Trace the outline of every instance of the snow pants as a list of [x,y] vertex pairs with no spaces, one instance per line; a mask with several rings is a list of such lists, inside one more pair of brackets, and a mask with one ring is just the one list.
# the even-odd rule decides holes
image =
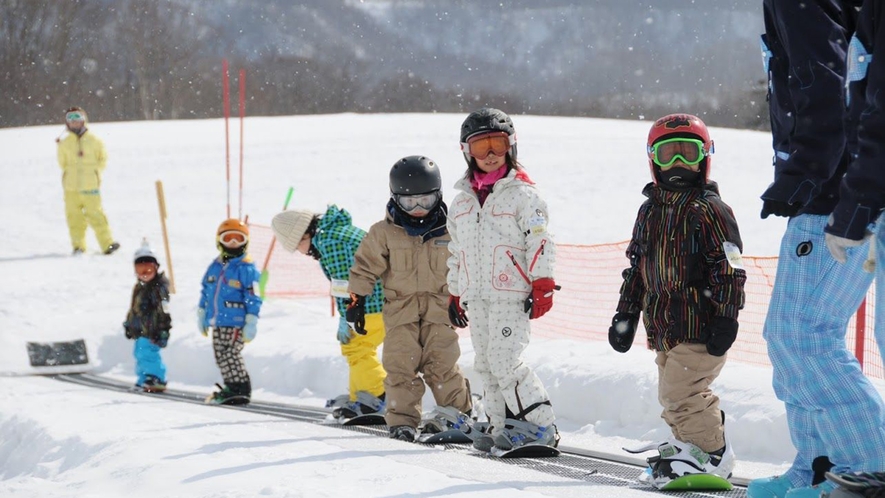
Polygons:
[[214,327],[212,332],[214,356],[225,384],[230,387],[235,386],[248,386],[248,392],[236,392],[247,395],[251,393],[251,383],[242,354],[245,343],[243,339],[241,327]]
[[873,277],[861,268],[868,253],[868,244],[847,250],[848,261],[844,264],[837,263],[826,249],[823,230],[827,222],[827,215],[801,215],[790,220],[781,244],[775,283],[763,331],[773,369],[773,386],[777,397],[785,403],[788,427],[797,454],[789,470],[784,474],[795,487],[810,486],[813,474],[811,463],[817,456],[827,456],[834,465],[834,472],[871,471],[885,469],[885,405],[874,387],[861,371],[858,361],[846,347],[846,327],[866,294]]
[[377,355],[377,350],[385,338],[385,331],[382,313],[366,314],[365,321],[366,335],[354,334],[348,344],[341,345],[341,353],[347,360],[349,367],[349,393],[351,402],[356,401],[358,392],[364,391],[378,397],[385,392],[384,385],[386,373]]
[[503,430],[505,418],[516,417],[540,426],[548,427],[556,420],[547,391],[532,369],[522,360],[521,355],[529,344],[530,336],[529,315],[523,311],[523,300],[493,301],[476,299],[470,301],[468,310],[472,343],[475,351],[475,369],[483,381],[485,407],[492,427],[497,431]]
[[[387,373],[384,383],[386,390],[387,413],[385,419],[388,426],[406,425],[417,429],[422,415],[422,400],[425,390],[425,383],[430,389],[438,406],[449,406],[466,413],[472,409],[471,393],[457,363],[460,353],[457,334],[450,325],[421,321],[404,323],[387,330],[382,356],[383,366]],[[423,376],[423,380],[418,376],[420,372]]]
[[106,250],[114,241],[104,212],[101,203],[101,197],[98,190],[92,191],[64,191],[64,197],[66,218],[73,249],[86,250],[86,243],[85,239],[87,226],[91,226],[98,241],[101,251]]
[[656,362],[658,369],[659,379],[658,390],[659,402],[663,408],[662,417],[671,428],[674,437],[680,441],[693,444],[707,452],[717,451],[725,445],[724,428],[719,407],[719,398],[710,390],[710,385],[719,375],[726,361],[727,356],[718,357],[708,354],[705,344],[693,344],[683,343],[665,352],[656,352]]
[[878,311],[875,315],[875,336],[881,357],[885,362],[885,213],[879,217],[877,224],[877,229],[874,236],[875,240],[875,246],[873,256],[875,261],[876,299],[875,306]]
[[135,372],[137,376],[137,380],[136,384],[140,386],[144,384],[147,376],[152,376],[157,378],[162,382],[166,383],[166,367],[162,360],[160,353],[161,348],[145,337],[140,337],[135,340],[133,354],[135,361]]

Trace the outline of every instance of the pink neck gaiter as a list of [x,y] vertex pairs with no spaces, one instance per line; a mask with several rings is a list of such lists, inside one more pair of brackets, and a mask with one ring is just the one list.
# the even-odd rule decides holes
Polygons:
[[495,183],[506,175],[508,169],[506,165],[502,165],[501,167],[494,171],[487,173],[480,171],[475,171],[471,179],[471,186],[476,190],[490,189]]

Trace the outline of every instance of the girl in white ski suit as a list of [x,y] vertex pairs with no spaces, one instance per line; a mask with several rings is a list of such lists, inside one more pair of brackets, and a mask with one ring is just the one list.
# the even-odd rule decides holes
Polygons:
[[[485,406],[497,447],[506,419],[517,419],[549,429],[555,419],[547,391],[533,371],[520,357],[530,340],[530,318],[540,317],[552,304],[553,271],[555,246],[547,230],[547,207],[533,183],[515,161],[515,134],[505,164],[495,171],[484,175],[476,166],[475,159],[464,153],[470,165],[467,175],[456,183],[457,194],[448,213],[448,230],[450,235],[447,284],[451,295],[450,315],[455,326],[465,327],[467,319],[465,311],[469,312],[471,338],[475,351],[475,369],[483,381],[485,390]],[[546,282],[551,287],[546,297],[548,305],[543,311],[526,311],[528,297],[535,296],[538,281]],[[509,117],[495,109],[483,109],[472,114],[491,117],[502,116],[513,130]],[[494,184],[477,189],[476,171]],[[495,128],[481,125],[472,135]],[[468,138],[462,131],[462,143]]]

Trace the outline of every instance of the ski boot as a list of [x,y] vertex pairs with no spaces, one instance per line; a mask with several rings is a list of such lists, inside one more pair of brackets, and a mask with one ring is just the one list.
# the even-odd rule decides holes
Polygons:
[[205,401],[208,404],[231,405],[244,405],[250,403],[250,391],[245,391],[240,385],[240,383],[230,383],[232,384],[223,386],[216,384],[219,390],[209,395]]
[[731,489],[729,481],[735,464],[735,455],[726,437],[726,445],[720,450],[709,453],[702,450],[693,444],[684,442],[674,439],[661,444],[656,448],[659,454],[647,459],[651,473],[641,480],[663,490],[682,490],[683,482],[694,481],[694,484],[684,484],[689,487],[716,489]]
[[104,255],[110,255],[112,254],[120,248],[120,244],[116,242],[112,242],[103,252]]
[[160,393],[166,391],[166,382],[162,381],[157,377],[152,375],[147,375],[144,382],[140,385],[145,392],[152,393]]
[[385,393],[382,393],[378,398],[365,391],[359,391],[357,394],[357,401],[351,402],[348,394],[341,395],[333,399],[327,401],[326,408],[332,408],[332,416],[337,419],[349,419],[364,415],[374,414],[382,416],[386,413]]
[[557,448],[560,438],[558,431],[555,425],[544,427],[526,421],[513,419],[505,419],[505,429],[494,437],[494,444],[496,448],[505,451],[509,451],[515,448],[528,445],[547,446],[553,448]]
[[400,440],[408,442],[414,442],[417,436],[417,432],[416,429],[410,426],[402,425],[397,426],[393,426],[389,428],[389,437],[392,439]]
[[420,429],[421,434],[437,434],[454,429],[460,431],[465,434],[468,434],[474,430],[472,426],[470,416],[461,412],[457,408],[446,406],[443,407],[437,406],[422,422]]

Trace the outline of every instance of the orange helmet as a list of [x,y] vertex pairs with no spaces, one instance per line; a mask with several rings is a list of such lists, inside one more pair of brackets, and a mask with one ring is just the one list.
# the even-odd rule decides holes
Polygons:
[[247,225],[239,220],[231,218],[224,221],[218,226],[216,241],[220,249],[237,249],[245,247],[249,241],[249,229]]
[[660,178],[654,162],[654,145],[659,142],[670,139],[681,138],[690,138],[702,141],[703,159],[700,163],[703,183],[708,183],[711,167],[711,155],[714,151],[714,143],[704,122],[699,118],[693,115],[680,113],[667,115],[655,121],[649,132],[647,142],[647,151],[651,175],[654,183],[658,184]]

